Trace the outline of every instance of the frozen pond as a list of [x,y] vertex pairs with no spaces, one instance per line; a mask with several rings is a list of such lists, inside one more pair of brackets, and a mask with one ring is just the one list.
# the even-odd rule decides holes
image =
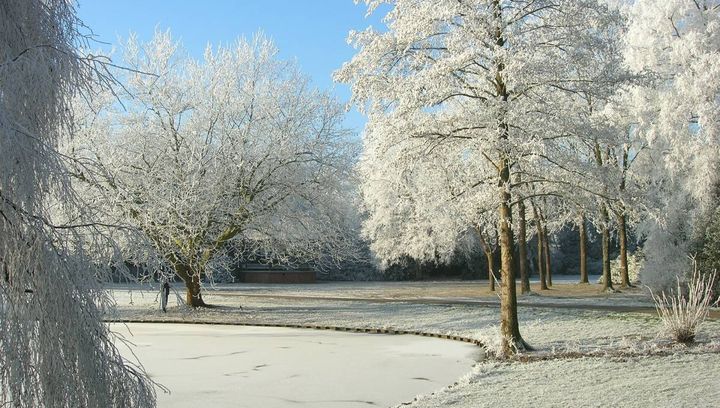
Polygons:
[[430,393],[450,384],[469,371],[480,351],[476,346],[454,341],[408,335],[380,335],[282,328],[169,324],[116,324],[113,330],[124,335],[137,346],[133,350],[153,379],[169,388],[172,394],[158,393],[159,408],[203,407],[386,407],[412,400],[416,395]]

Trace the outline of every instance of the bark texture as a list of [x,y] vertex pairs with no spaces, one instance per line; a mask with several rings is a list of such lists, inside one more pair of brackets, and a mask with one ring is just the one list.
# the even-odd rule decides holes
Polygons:
[[508,192],[503,191],[503,200],[500,206],[500,219],[499,223],[501,251],[501,323],[502,351],[503,355],[508,356],[516,353],[517,351],[526,349],[526,345],[520,334],[517,311],[517,298],[515,280],[515,274],[513,262],[513,247],[511,227],[511,217],[509,205],[508,206],[510,196]]
[[207,306],[202,297],[201,286],[200,273],[194,270],[188,265],[181,263],[175,263],[174,267],[176,274],[184,281],[186,288],[186,305],[196,308],[197,307],[203,307]]

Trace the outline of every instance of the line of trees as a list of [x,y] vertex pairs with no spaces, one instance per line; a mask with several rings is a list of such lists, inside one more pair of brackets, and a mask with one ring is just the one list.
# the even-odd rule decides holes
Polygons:
[[[359,168],[366,216],[362,230],[376,256],[387,265],[407,257],[422,260],[442,260],[452,255],[469,230],[478,236],[483,252],[490,252],[489,238],[497,234],[501,253],[501,330],[505,355],[528,348],[518,329],[515,278],[520,275],[523,291],[528,291],[527,241],[535,234],[542,288],[552,284],[548,237],[557,227],[579,225],[581,279],[587,283],[586,224],[593,223],[602,235],[604,290],[613,291],[610,267],[610,237],[615,232],[620,246],[621,285],[628,286],[628,231],[632,229],[645,238],[645,282],[661,287],[686,268],[687,249],[711,206],[717,184],[719,79],[717,29],[720,18],[718,1],[612,2],[593,0],[463,0],[419,1],[397,0],[390,2],[385,31],[370,29],[350,34],[358,53],[336,73],[336,79],[352,85],[353,101],[369,116]],[[371,13],[386,1],[365,0]],[[513,259],[517,246],[520,260]]]

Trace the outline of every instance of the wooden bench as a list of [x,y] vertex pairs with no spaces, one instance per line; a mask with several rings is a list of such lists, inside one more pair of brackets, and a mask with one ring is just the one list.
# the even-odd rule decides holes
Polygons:
[[238,272],[238,277],[241,282],[250,283],[275,283],[282,284],[316,283],[316,273],[311,269],[286,269],[275,266],[262,264],[245,264]]

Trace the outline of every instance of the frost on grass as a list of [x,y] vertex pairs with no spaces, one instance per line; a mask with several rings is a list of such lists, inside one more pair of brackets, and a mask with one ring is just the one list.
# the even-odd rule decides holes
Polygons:
[[[620,406],[625,407],[676,407],[680,406],[715,407],[720,397],[720,390],[717,386],[717,379],[720,374],[720,354],[704,355],[680,355],[676,356],[614,359],[598,358],[566,359],[524,363],[479,363],[471,374],[458,380],[456,384],[432,394],[419,397],[411,403],[398,406],[421,408],[452,406],[458,408],[473,408],[502,406],[523,407],[589,406],[596,407]],[[522,384],[521,389],[516,388],[517,384]]]

